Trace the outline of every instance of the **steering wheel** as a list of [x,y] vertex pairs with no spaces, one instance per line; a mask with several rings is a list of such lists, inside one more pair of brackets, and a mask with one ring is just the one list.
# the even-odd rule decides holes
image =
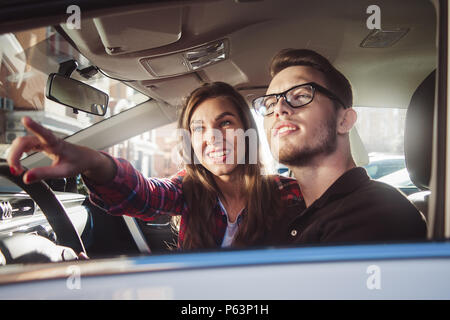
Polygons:
[[0,164],[0,175],[23,189],[38,205],[47,219],[54,232],[55,232],[58,243],[60,245],[72,248],[77,254],[85,252],[84,246],[78,233],[68,216],[63,206],[49,186],[43,181],[27,184],[23,183],[23,176],[26,171],[23,172],[20,176],[16,176],[11,173],[8,164]]

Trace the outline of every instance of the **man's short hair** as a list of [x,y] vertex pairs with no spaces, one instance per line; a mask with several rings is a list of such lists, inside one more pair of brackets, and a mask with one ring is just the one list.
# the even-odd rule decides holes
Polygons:
[[326,84],[329,90],[331,91],[342,100],[346,107],[351,107],[353,103],[353,97],[351,85],[347,78],[330,63],[326,58],[314,51],[306,49],[284,49],[274,56],[270,65],[270,73],[272,78],[278,73],[284,69],[291,66],[308,66],[320,71],[324,74],[326,80]]

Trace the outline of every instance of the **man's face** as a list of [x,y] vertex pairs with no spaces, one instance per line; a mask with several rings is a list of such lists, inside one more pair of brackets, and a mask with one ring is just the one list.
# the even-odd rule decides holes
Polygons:
[[[264,126],[266,135],[273,154],[279,162],[289,166],[295,166],[309,164],[316,157],[322,155],[326,155],[332,152],[336,149],[336,140],[337,136],[336,127],[336,112],[333,100],[326,96],[316,90],[313,101],[303,107],[295,108],[290,107],[285,101],[284,98],[280,98],[274,109],[274,113],[264,118]],[[319,71],[307,66],[293,66],[282,70],[273,78],[269,86],[266,94],[273,94],[283,92],[295,86],[310,82],[314,82],[326,88],[328,87],[323,74]]]

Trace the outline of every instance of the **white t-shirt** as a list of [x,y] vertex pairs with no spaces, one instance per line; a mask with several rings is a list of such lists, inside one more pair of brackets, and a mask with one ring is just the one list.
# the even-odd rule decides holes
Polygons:
[[[232,243],[236,233],[238,229],[238,219],[237,217],[234,223],[229,222],[228,213],[219,198],[218,200],[219,204],[224,212],[225,212],[227,219],[227,226],[226,230],[221,247],[227,247],[231,246]],[[243,209],[239,212],[238,217],[240,215]]]

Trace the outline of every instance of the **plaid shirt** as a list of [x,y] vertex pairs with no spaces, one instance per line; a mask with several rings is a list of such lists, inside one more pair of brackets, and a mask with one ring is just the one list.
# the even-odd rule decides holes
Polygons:
[[[180,228],[178,238],[179,245],[183,242],[186,226],[186,218],[190,213],[182,191],[182,181],[186,171],[182,170],[170,178],[146,178],[127,161],[123,159],[111,157],[117,166],[117,173],[112,181],[103,185],[95,184],[84,176],[84,181],[90,192],[89,200],[112,215],[126,215],[149,221],[156,219],[159,215],[181,215]],[[278,175],[274,177],[280,191],[282,203],[291,206],[303,201],[300,191],[300,187],[295,179]],[[215,207],[216,224],[213,232],[217,245],[220,246],[223,240],[227,226],[227,219],[226,214],[218,201]]]

